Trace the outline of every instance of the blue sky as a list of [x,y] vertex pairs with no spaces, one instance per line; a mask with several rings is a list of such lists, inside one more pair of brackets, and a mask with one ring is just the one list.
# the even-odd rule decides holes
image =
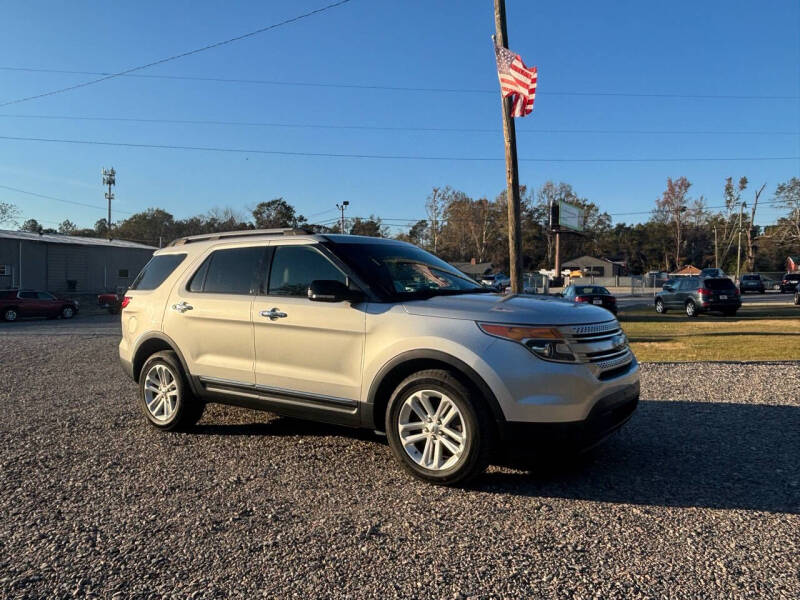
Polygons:
[[[424,201],[433,186],[451,185],[475,197],[494,197],[505,185],[498,87],[490,36],[494,30],[492,1],[354,0],[343,6],[239,42],[148,69],[140,74],[336,84],[460,89],[466,92],[407,91],[122,77],[69,92],[0,108],[0,136],[347,154],[495,158],[491,161],[353,159],[127,148],[0,139],[0,185],[103,207],[100,167],[113,165],[118,172],[114,218],[157,205],[180,218],[226,205],[244,212],[260,201],[282,196],[316,221],[336,218],[335,203],[350,200],[350,214],[405,219],[424,217]],[[800,155],[800,5],[794,0],[702,2],[538,2],[507,0],[510,47],[539,69],[539,90],[533,115],[517,120],[519,157],[543,159],[796,157]],[[11,3],[4,5],[0,39],[0,103],[92,79],[90,75],[7,70],[11,68],[114,72],[226,39],[325,5],[325,0],[288,2],[151,2],[121,3],[61,2]],[[620,221],[642,221],[647,215],[626,214],[650,210],[669,176],[686,176],[693,182],[692,193],[720,205],[725,176],[748,176],[753,187],[766,181],[768,198],[778,183],[800,174],[800,160],[748,161],[689,162],[520,162],[520,181],[535,188],[547,180],[565,181]],[[103,209],[72,205],[0,189],[0,200],[17,204],[25,216],[52,226],[66,218],[87,227],[106,214]],[[335,126],[328,128],[77,120],[73,117],[222,121]],[[645,94],[705,96],[779,96],[784,98],[675,98]],[[780,213],[766,206],[757,221],[768,224]],[[491,131],[412,131],[407,128],[485,129]],[[340,126],[386,127],[398,130],[348,129]],[[622,133],[631,131],[696,133]]]

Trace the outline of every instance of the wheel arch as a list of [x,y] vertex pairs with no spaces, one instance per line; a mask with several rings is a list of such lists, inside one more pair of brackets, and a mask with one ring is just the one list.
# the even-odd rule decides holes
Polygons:
[[196,392],[194,381],[190,374],[184,357],[173,340],[163,333],[153,332],[139,341],[133,354],[132,363],[132,374],[134,381],[138,383],[142,368],[149,357],[155,353],[166,350],[173,351],[178,358],[186,379],[193,393]]
[[423,370],[440,368],[451,372],[483,401],[492,415],[499,432],[502,434],[506,422],[498,401],[491,389],[477,372],[461,360],[446,353],[435,350],[412,350],[396,356],[380,369],[370,385],[367,399],[362,412],[362,426],[383,432],[386,410],[392,393],[404,378],[415,372]]

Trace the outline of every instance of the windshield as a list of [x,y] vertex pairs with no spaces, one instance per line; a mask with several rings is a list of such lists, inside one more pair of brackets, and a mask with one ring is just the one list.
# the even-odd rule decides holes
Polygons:
[[416,247],[402,243],[334,243],[334,252],[382,295],[392,298],[408,298],[459,293],[476,293],[489,291],[460,271],[433,255]]

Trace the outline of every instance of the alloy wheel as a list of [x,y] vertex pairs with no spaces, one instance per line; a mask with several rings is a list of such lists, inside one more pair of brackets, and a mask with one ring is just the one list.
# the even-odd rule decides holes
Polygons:
[[658,300],[655,307],[657,312],[659,313],[663,313],[664,311],[664,306],[662,301],[660,300]]
[[686,314],[691,317],[693,317],[694,316],[696,312],[696,308],[694,302],[690,301],[686,304]]
[[459,462],[464,454],[469,434],[464,416],[457,406],[447,395],[435,390],[418,390],[408,396],[400,408],[397,426],[401,444],[408,456],[419,466],[434,471],[439,471],[451,468]]
[[8,309],[4,314],[4,317],[6,321],[14,321],[17,319],[17,315],[16,311],[12,309]]
[[179,393],[175,375],[165,364],[155,364],[148,372],[145,378],[144,391],[144,398],[147,409],[155,421],[166,422],[172,418],[178,407]]

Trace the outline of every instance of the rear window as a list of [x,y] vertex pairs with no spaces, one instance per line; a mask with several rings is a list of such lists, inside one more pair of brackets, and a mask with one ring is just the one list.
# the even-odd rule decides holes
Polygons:
[[164,281],[186,257],[186,254],[166,254],[154,256],[145,266],[130,286],[130,290],[153,290],[160,286]]
[[792,273],[785,275],[785,280],[795,281],[800,280],[800,274],[798,273]]
[[580,295],[580,294],[593,295],[610,295],[610,292],[606,288],[599,286],[576,286],[576,293]]
[[743,281],[750,281],[759,280],[761,276],[755,275],[744,275],[742,278]]
[[708,279],[704,281],[704,286],[709,289],[714,290],[732,289],[736,287],[735,286],[732,280],[726,278],[724,279]]

